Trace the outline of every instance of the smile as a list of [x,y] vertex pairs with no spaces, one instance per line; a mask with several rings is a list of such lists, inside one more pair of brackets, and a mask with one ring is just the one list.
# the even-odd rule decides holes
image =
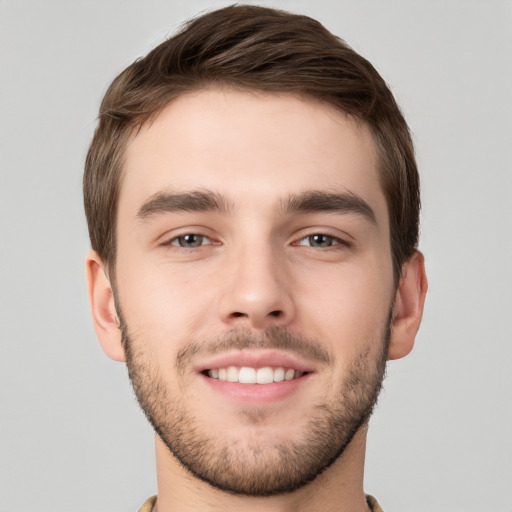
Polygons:
[[290,381],[301,377],[304,373],[291,368],[277,367],[265,367],[257,368],[245,366],[240,367],[236,366],[226,366],[228,367],[211,369],[205,373],[211,378],[233,383],[250,384],[270,384],[276,382]]

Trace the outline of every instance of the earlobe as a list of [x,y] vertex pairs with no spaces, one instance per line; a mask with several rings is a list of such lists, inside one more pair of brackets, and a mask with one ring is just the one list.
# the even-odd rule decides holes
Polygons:
[[112,287],[103,263],[95,251],[90,251],[86,257],[86,273],[88,296],[95,330],[101,346],[106,355],[112,359],[121,362],[125,361],[125,356],[119,326],[119,320],[117,315]]
[[412,350],[415,338],[422,319],[425,298],[428,286],[424,263],[424,258],[421,252],[417,251],[403,266],[401,279],[397,290],[392,314],[391,339],[388,356],[389,359],[398,359],[404,357]]

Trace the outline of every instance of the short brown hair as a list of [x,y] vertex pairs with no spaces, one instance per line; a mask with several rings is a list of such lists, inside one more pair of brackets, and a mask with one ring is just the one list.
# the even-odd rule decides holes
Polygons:
[[186,23],[181,31],[155,48],[145,57],[134,62],[113,81],[101,104],[98,124],[86,160],[84,176],[84,202],[92,247],[110,270],[114,266],[116,255],[116,215],[122,175],[124,149],[128,140],[136,130],[157,114],[172,100],[185,93],[216,85],[253,90],[288,93],[323,101],[366,123],[373,133],[380,159],[380,181],[388,205],[392,254],[395,279],[400,276],[402,264],[414,254],[418,240],[420,199],[418,174],[409,129],[387,85],[372,65],[348,46],[344,41],[334,36],[318,22],[308,17],[263,7],[239,5],[224,8],[203,15]]

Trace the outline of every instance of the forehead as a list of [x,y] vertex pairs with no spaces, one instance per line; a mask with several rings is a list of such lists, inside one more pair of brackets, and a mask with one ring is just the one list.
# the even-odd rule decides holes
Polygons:
[[254,198],[269,204],[289,194],[303,193],[309,190],[346,191],[358,195],[371,204],[376,211],[386,215],[386,208],[378,177],[378,160],[376,147],[370,130],[365,124],[354,119],[332,106],[316,101],[289,95],[229,90],[204,90],[182,96],[172,102],[150,123],[144,125],[131,141],[126,150],[119,209],[120,215],[132,214],[150,197],[165,190],[182,191],[202,189],[212,190],[225,196],[234,204],[245,204]]

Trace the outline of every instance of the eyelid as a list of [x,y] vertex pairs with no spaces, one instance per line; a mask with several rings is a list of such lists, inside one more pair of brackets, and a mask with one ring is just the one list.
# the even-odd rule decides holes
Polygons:
[[189,235],[196,235],[208,240],[208,242],[198,247],[202,247],[208,245],[212,245],[220,243],[218,239],[211,230],[202,226],[186,226],[171,230],[162,235],[158,238],[157,245],[165,247],[175,247],[179,249],[189,249],[179,246],[179,243],[172,243],[183,237]]
[[[301,242],[308,241],[313,237],[320,235],[324,236],[330,239],[334,242],[324,249],[340,246],[349,246],[350,244],[345,240],[341,237],[322,232],[317,232],[305,236],[300,238],[295,244],[296,245],[313,247],[312,245]],[[320,246],[315,248],[321,248]]]
[[309,244],[301,243],[306,240],[317,235],[321,235],[333,239],[336,243],[327,248],[340,246],[351,247],[353,244],[353,238],[350,234],[343,232],[338,229],[329,228],[320,226],[321,227],[313,227],[299,230],[294,237],[293,245],[307,246]]
[[207,245],[210,245],[213,241],[208,237],[207,236],[195,233],[187,233],[183,235],[174,236],[176,237],[170,239],[167,245],[171,245],[183,248],[186,248],[180,245],[179,240],[184,237],[193,235],[199,238],[201,238],[201,244],[196,247],[200,247]]

